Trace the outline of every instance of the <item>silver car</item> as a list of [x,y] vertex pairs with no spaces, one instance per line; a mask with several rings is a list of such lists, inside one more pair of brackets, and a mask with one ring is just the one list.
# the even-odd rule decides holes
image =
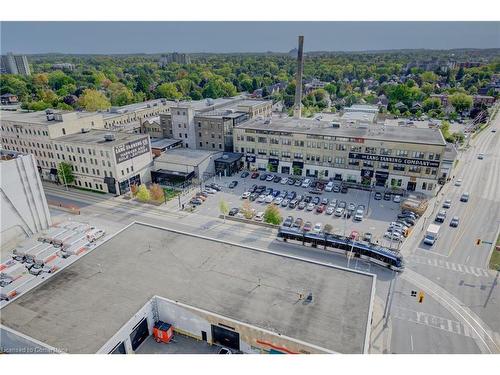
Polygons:
[[309,203],[306,208],[307,211],[312,211],[314,209],[315,205],[313,203]]

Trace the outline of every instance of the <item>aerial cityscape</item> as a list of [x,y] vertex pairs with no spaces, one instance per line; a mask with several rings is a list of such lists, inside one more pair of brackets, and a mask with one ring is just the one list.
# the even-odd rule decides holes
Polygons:
[[[109,44],[92,46],[91,29],[113,28],[112,23],[2,22],[0,134],[1,209],[0,298],[0,354],[382,354],[500,354],[500,116],[500,39],[498,22],[449,25],[485,38],[475,46],[442,33],[449,49],[431,43],[425,48],[415,39],[404,49],[394,37],[394,45],[328,47],[327,27],[366,27],[373,31],[404,26],[406,34],[423,25],[416,23],[338,25],[334,23],[276,25],[276,44],[229,44],[249,27],[268,29],[274,25],[244,25],[225,41],[208,38],[213,30],[235,24],[190,22],[178,27],[197,33],[206,28],[206,50],[194,45],[146,43],[142,49],[100,51]],[[68,35],[89,26],[88,42],[69,50],[48,35]],[[46,46],[29,30],[36,27]],[[168,21],[150,27],[173,27]]]

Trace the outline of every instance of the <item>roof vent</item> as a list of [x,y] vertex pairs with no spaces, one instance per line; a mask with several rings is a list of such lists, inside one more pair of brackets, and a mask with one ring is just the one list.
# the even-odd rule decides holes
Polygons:
[[113,141],[115,140],[115,136],[116,135],[112,134],[109,133],[104,135],[104,139],[106,142]]

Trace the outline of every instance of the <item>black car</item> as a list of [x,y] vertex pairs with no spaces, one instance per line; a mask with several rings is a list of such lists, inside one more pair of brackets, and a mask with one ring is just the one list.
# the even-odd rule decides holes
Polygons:
[[268,175],[264,173],[260,175],[259,178],[262,182],[263,181],[266,180],[267,176]]
[[348,193],[348,188],[346,186],[342,186],[341,190],[340,192],[345,194]]
[[291,224],[292,226],[294,220],[292,216],[288,216],[284,221],[282,225],[285,227],[291,227]]
[[312,196],[308,196],[310,195],[306,196],[305,196],[303,200],[305,203],[310,203],[312,200]]
[[322,190],[317,188],[309,190],[309,193],[314,194],[318,194],[316,195],[322,194]]
[[221,191],[221,186],[215,183],[210,183],[205,186],[213,189],[217,191]]
[[273,189],[272,188],[268,188],[266,189],[264,194],[267,195],[271,195],[273,193]]
[[262,185],[260,185],[260,187],[259,185],[255,191],[257,193],[261,194],[266,190],[266,186]]
[[229,216],[236,216],[234,215],[238,214],[239,210],[238,208],[232,208],[229,212]]
[[278,183],[281,181],[281,177],[279,176],[275,176],[273,180],[273,182]]
[[258,187],[256,184],[252,185],[248,190],[249,192],[254,193],[255,193]]
[[251,201],[255,201],[258,198],[259,194],[254,192],[254,193],[251,194],[248,199]]
[[238,185],[238,181],[235,180],[231,182],[228,186],[228,188],[232,188],[231,189],[237,186]]
[[318,205],[320,203],[320,199],[319,197],[315,197],[312,199],[312,203],[316,205]]
[[391,199],[391,194],[389,193],[384,193],[383,199],[387,201],[390,201]]
[[292,200],[293,198],[294,200],[296,196],[296,192],[292,191],[291,191],[287,194],[286,198]]
[[381,200],[382,198],[382,194],[380,192],[376,192],[374,196],[374,199],[377,200]]
[[245,177],[249,176],[249,172],[245,171],[241,173],[240,177],[243,178],[247,178]]

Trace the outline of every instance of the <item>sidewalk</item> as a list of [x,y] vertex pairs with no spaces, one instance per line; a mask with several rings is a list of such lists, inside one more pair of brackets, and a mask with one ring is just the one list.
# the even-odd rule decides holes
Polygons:
[[375,296],[373,308],[372,322],[372,326],[370,342],[370,347],[369,354],[391,354],[392,321],[389,319],[387,326],[385,326],[385,318],[383,318],[384,304],[383,300],[379,297]]

